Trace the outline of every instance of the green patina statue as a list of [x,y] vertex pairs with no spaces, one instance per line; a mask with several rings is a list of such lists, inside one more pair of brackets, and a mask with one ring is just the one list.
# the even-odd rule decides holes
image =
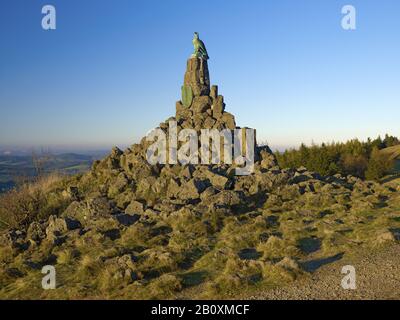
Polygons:
[[199,38],[199,35],[196,31],[194,34],[193,42],[194,48],[194,52],[192,56],[195,57],[200,58],[204,60],[208,60],[209,58],[206,48],[204,44]]

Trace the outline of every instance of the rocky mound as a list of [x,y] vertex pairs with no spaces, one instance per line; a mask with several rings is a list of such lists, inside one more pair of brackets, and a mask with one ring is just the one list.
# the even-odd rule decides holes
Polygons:
[[[256,146],[254,172],[247,176],[236,176],[230,164],[196,165],[150,165],[145,156],[149,142],[145,139],[123,151],[115,147],[107,158],[95,163],[89,172],[54,187],[48,194],[47,201],[62,199],[63,205],[58,207],[57,214],[2,233],[0,243],[0,297],[49,298],[78,298],[109,297],[142,298],[195,297],[225,297],[255,284],[282,285],[311,270],[319,258],[346,253],[360,246],[375,246],[388,241],[395,241],[399,234],[399,192],[395,187],[364,181],[351,176],[323,177],[304,168],[284,169],[278,167],[275,158],[269,148]],[[167,133],[169,120],[177,120],[178,132],[183,129],[237,129],[234,116],[226,111],[223,96],[218,94],[218,88],[210,85],[207,61],[192,57],[188,61],[182,89],[182,100],[176,103],[176,115],[158,126]],[[57,271],[57,289],[45,291],[41,288],[41,268],[45,265],[54,265]]]

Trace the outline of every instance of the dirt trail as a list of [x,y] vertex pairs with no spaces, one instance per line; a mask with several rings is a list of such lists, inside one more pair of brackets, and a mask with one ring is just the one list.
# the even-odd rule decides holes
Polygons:
[[[344,258],[327,265],[323,266],[307,277],[299,279],[290,286],[257,292],[242,298],[249,299],[264,299],[268,300],[281,299],[323,299],[400,299],[400,246],[399,244],[386,248],[378,252],[366,253],[355,258]],[[356,290],[346,290],[342,288],[341,281],[345,275],[341,273],[341,268],[346,265],[353,265],[356,270]]]

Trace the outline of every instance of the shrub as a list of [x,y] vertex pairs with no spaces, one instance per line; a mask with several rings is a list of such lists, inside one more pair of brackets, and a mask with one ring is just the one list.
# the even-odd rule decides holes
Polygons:
[[7,227],[17,228],[27,226],[32,222],[39,219],[45,218],[52,214],[56,214],[68,205],[68,200],[63,197],[60,192],[52,192],[63,178],[58,175],[47,175],[39,178],[32,182],[24,182],[19,186],[0,196],[0,225],[2,228]]
[[394,161],[390,159],[390,155],[381,152],[376,148],[374,148],[371,154],[370,160],[369,161],[367,170],[365,175],[367,180],[378,180],[388,173],[393,169],[394,165]]
[[350,174],[359,177],[364,178],[368,165],[368,160],[366,156],[364,155],[360,155],[344,154],[341,158],[341,166],[343,169],[343,173],[346,174]]
[[361,178],[365,178],[367,170],[370,168],[368,175],[369,179],[377,179],[387,172],[387,168],[391,169],[391,164],[387,162],[382,155],[379,160],[377,155],[371,160],[373,150],[381,150],[400,143],[396,137],[386,135],[383,140],[379,137],[374,140],[369,139],[365,142],[355,139],[342,143],[332,143],[317,145],[313,144],[309,146],[302,144],[299,149],[291,149],[284,152],[276,152],[276,157],[279,165],[283,168],[297,168],[303,166],[309,170],[317,172],[323,175],[333,175],[339,173],[343,175],[353,175]]

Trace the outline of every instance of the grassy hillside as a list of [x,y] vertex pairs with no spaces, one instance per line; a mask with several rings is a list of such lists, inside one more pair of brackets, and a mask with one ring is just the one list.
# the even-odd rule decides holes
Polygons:
[[[296,281],[309,277],[322,266],[351,257],[359,252],[379,250],[400,240],[400,188],[391,181],[385,184],[339,175],[325,177],[305,169],[281,169],[266,148],[258,151],[259,158],[253,175],[247,176],[230,175],[227,168],[215,166],[149,166],[144,158],[144,145],[135,145],[124,152],[116,148],[103,161],[97,161],[86,174],[65,178],[50,177],[0,197],[0,228],[2,220],[6,228],[0,234],[0,299],[113,299],[237,298],[255,290],[266,290],[292,284]],[[41,267],[51,264],[57,269],[57,290],[43,290]]]
[[396,145],[388,148],[383,149],[381,152],[390,155],[391,159],[394,159],[395,161],[395,165],[394,169],[396,172],[400,172],[400,145]]
[[396,145],[396,146],[389,147],[382,150],[381,152],[391,155],[392,160],[393,159],[400,160],[400,145]]
[[381,150],[381,152],[386,154],[390,156],[391,159],[394,159],[394,165],[393,172],[386,177],[382,179],[382,182],[393,181],[391,182],[396,182],[400,184],[400,145],[397,145]]
[[389,155],[392,160],[393,158],[395,163],[394,165],[394,169],[395,173],[400,173],[400,145],[396,146],[395,146],[384,149],[380,152],[382,152]]
[[397,172],[400,172],[400,160],[396,160],[395,169]]

